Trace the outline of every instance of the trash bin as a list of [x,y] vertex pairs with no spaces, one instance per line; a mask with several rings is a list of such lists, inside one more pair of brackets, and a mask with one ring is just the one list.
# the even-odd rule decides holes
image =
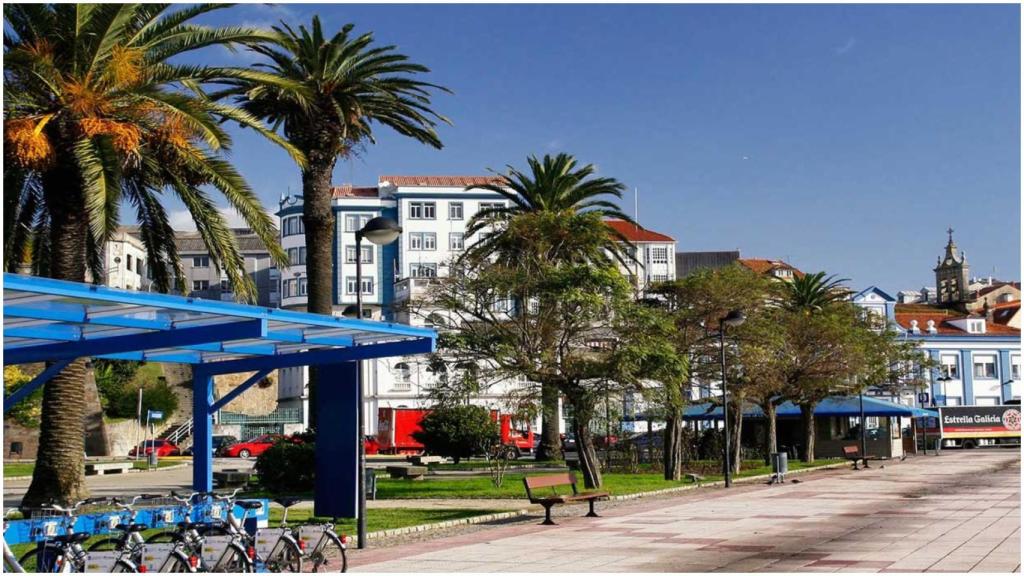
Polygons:
[[156,468],[158,465],[158,453],[154,450],[147,454],[148,468]]
[[785,452],[778,452],[776,453],[771,453],[771,462],[772,466],[773,480],[780,482],[784,482],[784,477],[788,470],[788,454]]

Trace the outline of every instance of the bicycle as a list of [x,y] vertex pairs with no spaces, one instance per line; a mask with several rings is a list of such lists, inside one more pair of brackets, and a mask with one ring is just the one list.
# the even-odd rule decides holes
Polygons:
[[6,538],[6,533],[9,526],[9,520],[12,513],[17,511],[12,509],[4,513],[3,522],[3,572],[24,573],[26,572],[19,562],[17,558],[7,543]]
[[[291,531],[286,528],[268,529],[259,529],[254,536],[243,528],[249,511],[261,508],[262,504],[258,502],[237,501],[236,496],[240,489],[236,489],[232,494],[222,495],[212,492],[207,492],[200,495],[218,503],[211,505],[211,516],[220,519],[221,503],[227,508],[225,520],[210,525],[204,536],[216,532],[216,537],[229,538],[247,551],[253,567],[260,567],[273,572],[289,571],[294,572],[301,572],[302,562],[302,555],[300,547]],[[242,507],[243,514],[240,519],[233,514],[235,506]]]
[[[204,568],[202,560],[202,551],[204,539],[199,532],[202,523],[191,522],[194,506],[192,501],[196,493],[185,496],[172,492],[169,498],[183,509],[185,520],[176,524],[175,528],[156,533],[145,540],[142,565],[149,571],[156,570],[162,572],[196,572]],[[164,520],[170,523],[173,519],[170,513]]]
[[[64,534],[56,534],[56,523],[44,523],[42,527],[33,529],[33,537],[39,536],[42,530],[44,539],[38,542],[36,547],[25,553],[17,562],[23,567],[34,566],[34,572],[53,573],[85,572],[88,555],[82,544],[90,537],[90,533],[74,531],[77,509],[84,505],[108,502],[108,498],[92,498],[77,502],[69,507],[64,507],[52,502],[39,511],[44,513],[53,512],[62,518]],[[132,566],[119,559],[116,563],[120,571],[135,571]]]
[[[102,568],[103,564],[100,559],[108,560],[112,557],[124,558],[137,572],[144,563],[143,554],[145,547],[145,541],[141,533],[148,529],[148,525],[134,522],[137,516],[136,503],[141,500],[162,498],[158,495],[143,494],[134,497],[127,503],[115,497],[110,501],[121,509],[121,514],[109,517],[107,527],[120,532],[120,534],[102,539],[90,545],[88,549],[91,564],[95,564],[95,568]],[[102,571],[117,571],[111,569]]]
[[349,538],[345,535],[338,535],[334,529],[334,521],[331,522],[299,526],[298,535],[300,546],[305,553],[305,557],[312,563],[312,572],[318,572],[321,570],[347,572],[347,560],[346,551]]

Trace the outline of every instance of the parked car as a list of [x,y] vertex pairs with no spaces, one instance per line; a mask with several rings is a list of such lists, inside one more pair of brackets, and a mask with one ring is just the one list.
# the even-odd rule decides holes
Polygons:
[[277,434],[266,434],[247,441],[234,443],[223,447],[221,451],[221,456],[246,458],[258,456],[275,444],[277,442],[283,440],[288,440],[297,443],[301,443],[300,439]]
[[158,457],[173,456],[181,455],[180,449],[168,440],[160,439],[154,440],[147,440],[130,450],[129,456],[144,455],[148,455],[155,451]]
[[364,451],[366,455],[377,455],[380,450],[380,445],[376,437],[372,435],[366,435],[364,439]]
[[[216,456],[220,455],[222,449],[230,445],[238,442],[237,437],[229,435],[212,435],[212,454]],[[193,456],[193,450],[191,446],[182,452],[184,456]]]

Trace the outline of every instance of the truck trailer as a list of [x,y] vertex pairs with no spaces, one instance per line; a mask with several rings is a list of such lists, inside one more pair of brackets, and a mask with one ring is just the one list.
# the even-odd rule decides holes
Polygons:
[[942,447],[970,449],[989,446],[1020,446],[1021,436],[1021,414],[1019,405],[1008,405],[984,406],[973,405],[939,407],[939,434]]
[[[430,413],[430,409],[400,408],[381,408],[378,413],[378,422],[377,445],[379,454],[423,454],[424,446],[413,437],[414,433],[421,430],[421,422],[426,415]],[[491,410],[491,419],[499,424],[501,443],[509,449],[509,455],[512,459],[534,453],[535,436],[531,427],[527,426],[525,430],[519,430],[513,427],[512,415],[501,414],[496,410]]]

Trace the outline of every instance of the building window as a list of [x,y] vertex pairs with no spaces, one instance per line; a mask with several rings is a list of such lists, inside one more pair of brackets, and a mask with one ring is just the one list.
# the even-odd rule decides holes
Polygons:
[[650,282],[668,282],[668,275],[660,274],[650,275]]
[[[373,294],[374,280],[374,276],[363,276],[361,284],[362,292],[364,294]],[[356,277],[346,277],[346,294],[356,294]]]
[[410,277],[421,277],[419,278],[433,277],[437,276],[437,263],[414,263],[410,265]]
[[[373,246],[361,246],[360,248],[362,255],[362,263],[369,264],[373,262]],[[355,246],[346,246],[345,251],[345,259],[346,263],[355,263],[356,253]]]
[[668,247],[654,247],[651,251],[651,263],[668,263]]
[[436,219],[436,202],[410,202],[409,209],[409,218],[415,220],[431,220]]
[[960,380],[959,369],[959,357],[956,355],[942,355],[940,362],[940,373],[942,377],[956,380]]
[[209,289],[209,280],[194,280],[192,287],[193,291],[204,291]]
[[985,406],[995,406],[1001,404],[1001,399],[998,397],[988,397],[980,396],[975,398],[974,405]]
[[394,368],[395,382],[395,388],[398,389],[407,390],[411,388],[411,369],[408,363],[400,362],[395,364]]
[[1016,381],[1020,380],[1020,376],[1021,364],[1020,356],[1011,356],[1010,361],[1011,375],[1011,379]]
[[307,252],[305,247],[296,247],[287,249],[290,265],[294,266],[306,264],[306,256]]
[[356,232],[362,229],[373,216],[370,214],[347,214],[345,217],[345,232]]
[[981,379],[992,379],[996,378],[995,356],[976,356],[974,359],[974,378]]
[[460,221],[464,219],[464,207],[462,202],[450,202],[449,205],[449,220],[458,220]]
[[301,216],[291,216],[283,219],[282,224],[282,236],[285,237],[295,235],[304,234],[304,224]]
[[223,278],[220,282],[220,290],[223,292],[231,292],[230,282],[227,280],[223,280]]
[[303,296],[307,295],[307,278],[298,278],[298,282],[299,296]]
[[481,212],[488,210],[494,210],[501,209],[505,207],[505,202],[480,202],[479,208]]
[[449,249],[453,251],[460,251],[464,249],[464,233],[449,233]]
[[127,255],[126,256],[126,268],[128,271],[132,271],[132,263],[133,257],[129,254]]
[[430,232],[415,232],[409,234],[409,249],[412,251],[424,250],[425,251],[431,251],[436,250],[436,233]]
[[210,265],[210,260],[208,256],[197,256],[192,258],[192,264],[193,268],[208,268]]
[[945,402],[945,406],[958,406],[962,404],[962,398],[955,396],[947,396]]

